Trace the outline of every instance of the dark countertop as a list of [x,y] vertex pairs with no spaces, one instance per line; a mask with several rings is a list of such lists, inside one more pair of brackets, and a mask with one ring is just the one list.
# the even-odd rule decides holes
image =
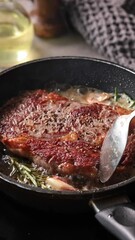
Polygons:
[[0,213],[0,240],[31,240],[36,239],[40,240],[45,239],[57,240],[57,239],[61,240],[78,239],[86,239],[88,238],[92,240],[100,240],[105,238],[107,240],[114,240],[117,239],[104,229],[97,221],[94,217],[94,212],[90,210],[90,211],[86,213],[64,214],[58,213],[50,214],[40,210],[40,211],[35,209],[31,209],[16,202],[9,197],[6,196],[2,193],[0,193],[0,204],[1,208]]

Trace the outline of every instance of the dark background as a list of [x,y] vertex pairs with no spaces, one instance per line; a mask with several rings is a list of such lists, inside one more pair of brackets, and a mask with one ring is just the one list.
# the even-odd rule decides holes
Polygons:
[[100,225],[94,217],[94,213],[90,208],[90,212],[70,214],[54,213],[49,214],[44,211],[40,211],[36,209],[24,206],[22,204],[18,203],[14,200],[0,192],[0,240],[19,240],[48,239],[55,240],[59,239],[60,240],[79,239],[83,239],[100,240],[105,238],[107,240],[116,240],[116,238],[112,235]]

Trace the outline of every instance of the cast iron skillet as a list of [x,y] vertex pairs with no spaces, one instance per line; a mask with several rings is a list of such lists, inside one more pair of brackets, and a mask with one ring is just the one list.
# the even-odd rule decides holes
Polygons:
[[[135,72],[110,62],[100,60],[81,57],[54,57],[56,58],[51,58],[36,60],[19,65],[2,72],[0,75],[0,103],[1,105],[8,99],[16,95],[23,90],[28,90],[40,88],[44,88],[52,90],[56,87],[67,87],[75,85],[82,85],[97,88],[109,92],[114,92],[116,86],[119,92],[124,92],[135,99]],[[112,203],[113,196],[117,194],[120,196],[128,192],[129,196],[134,197],[135,177],[129,179],[116,184],[92,191],[89,191],[84,193],[74,192],[43,190],[39,188],[32,187],[20,184],[0,172],[0,190],[4,192],[21,203],[51,212],[55,212],[59,211],[64,212],[72,212],[87,211],[89,208],[89,204],[92,200],[95,209],[96,198],[100,198],[100,204],[105,203],[108,196],[111,196],[111,201]],[[115,205],[115,203],[110,207],[104,208],[96,214],[97,219],[120,239],[135,239],[135,212],[132,205],[131,207],[129,203],[123,204],[120,199],[120,205]]]

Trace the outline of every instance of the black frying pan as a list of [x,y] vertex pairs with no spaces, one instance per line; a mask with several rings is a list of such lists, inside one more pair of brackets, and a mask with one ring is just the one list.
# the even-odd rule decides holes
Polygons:
[[[45,88],[51,90],[57,86],[66,88],[75,85],[82,85],[97,88],[109,92],[114,92],[116,86],[119,92],[124,92],[135,99],[135,73],[132,71],[118,65],[106,61],[80,57],[57,57],[55,58],[51,58],[33,61],[8,69],[0,74],[0,103],[1,105],[8,99],[18,94],[19,91],[24,90],[29,90],[39,88]],[[84,193],[45,190],[20,184],[0,172],[0,189],[13,198],[24,204],[51,212],[57,211],[66,212],[87,211],[91,202],[97,212],[96,217],[99,221],[120,239],[124,240],[135,239],[135,212],[133,206],[130,205],[125,198],[121,200],[121,195],[128,194],[132,198],[134,197],[135,177],[123,181],[119,183],[96,190],[89,191]],[[118,195],[116,202],[115,200],[115,196]],[[97,198],[98,199],[98,205],[97,205]]]

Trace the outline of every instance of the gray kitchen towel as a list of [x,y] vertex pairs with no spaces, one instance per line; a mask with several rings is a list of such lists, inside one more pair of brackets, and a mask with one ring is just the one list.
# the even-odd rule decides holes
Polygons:
[[68,18],[75,29],[81,34],[88,44],[90,44],[93,48],[97,49],[98,52],[106,57],[111,61],[127,67],[131,69],[135,70],[135,14],[134,16],[135,10],[135,0],[62,0],[64,4],[67,14]]

